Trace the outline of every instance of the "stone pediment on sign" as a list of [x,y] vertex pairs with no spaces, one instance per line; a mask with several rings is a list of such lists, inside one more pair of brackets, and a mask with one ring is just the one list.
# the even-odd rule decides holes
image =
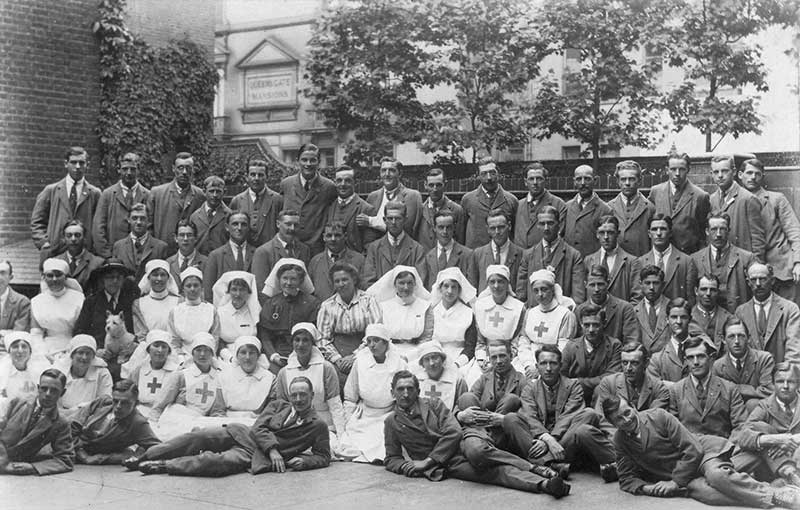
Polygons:
[[248,53],[237,65],[237,67],[243,69],[259,67],[296,65],[299,60],[297,56],[292,51],[273,39],[265,39]]

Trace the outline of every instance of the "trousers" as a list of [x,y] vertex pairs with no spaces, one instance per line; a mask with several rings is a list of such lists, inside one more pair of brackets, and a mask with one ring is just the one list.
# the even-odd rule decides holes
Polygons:
[[507,465],[498,465],[481,470],[477,469],[464,457],[456,454],[449,462],[447,468],[447,473],[449,477],[472,482],[495,485],[533,493],[541,493],[541,483],[544,479],[538,475]]
[[178,436],[164,443],[151,447],[140,460],[166,460],[167,472],[171,475],[220,477],[247,471],[251,465],[252,453],[237,443],[224,427],[213,427],[199,430]]
[[702,477],[693,480],[688,484],[689,497],[706,504],[718,506],[739,506],[757,508],[772,508],[772,496],[775,490],[767,483],[758,481],[747,474],[736,471],[732,463],[719,459],[712,459],[705,462],[701,467]]

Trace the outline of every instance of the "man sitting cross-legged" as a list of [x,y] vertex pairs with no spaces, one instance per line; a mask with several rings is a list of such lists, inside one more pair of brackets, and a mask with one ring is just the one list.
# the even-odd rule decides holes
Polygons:
[[[440,481],[447,477],[502,486],[535,493],[544,492],[558,498],[569,494],[570,486],[559,477],[544,479],[537,475],[509,465],[492,466],[485,469],[475,469],[459,451],[459,444],[462,438],[462,431],[457,421],[444,404],[438,399],[430,400],[419,397],[419,381],[410,371],[400,371],[393,376],[392,390],[395,401],[394,411],[384,421],[384,431],[386,455],[384,463],[387,470],[410,477],[425,477],[432,481]],[[404,457],[403,448],[407,452],[409,460]]]
[[106,464],[121,464],[133,451],[129,448],[135,445],[140,453],[161,442],[153,432],[147,420],[137,409],[138,389],[134,381],[127,379],[123,379],[114,384],[111,396],[102,396],[83,408],[72,421],[71,426],[77,462],[81,464],[101,465]]
[[737,472],[724,454],[718,454],[712,447],[711,452],[673,416],[661,408],[638,411],[623,399],[613,397],[603,401],[603,409],[606,417],[617,429],[614,439],[617,454],[620,486],[622,490],[633,494],[660,497],[672,497],[684,495],[710,505],[740,506],[766,508],[777,506],[796,509],[800,499],[797,489],[791,488],[776,489],[765,483],[757,481],[745,473]]
[[282,400],[273,400],[264,408],[252,428],[235,422],[226,426],[201,429],[174,438],[150,449],[141,457],[127,459],[123,464],[130,469],[137,469],[146,474],[160,474],[221,477],[250,470],[253,475],[269,471],[283,473],[288,469],[298,471],[328,467],[331,457],[327,426],[316,414],[312,404],[313,390],[311,381],[305,377],[295,377],[289,385],[289,402]]

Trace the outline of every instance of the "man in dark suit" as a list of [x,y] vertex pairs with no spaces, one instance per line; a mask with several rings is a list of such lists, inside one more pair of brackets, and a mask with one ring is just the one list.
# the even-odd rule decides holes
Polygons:
[[277,215],[283,208],[283,197],[278,193],[270,189],[266,184],[268,167],[266,161],[259,159],[254,159],[249,161],[247,169],[247,180],[248,188],[231,199],[230,209],[247,213],[251,220],[249,243],[257,247],[272,239],[277,231]]
[[336,187],[331,180],[319,174],[319,148],[312,144],[304,144],[300,149],[298,153],[299,172],[283,179],[280,184],[280,191],[284,198],[284,209],[291,209],[299,212],[301,220],[298,226],[297,239],[309,246],[312,254],[319,253],[323,249],[322,236],[322,230],[327,218],[328,209],[337,196]]
[[376,212],[374,216],[368,216],[363,213],[362,220],[366,217],[371,231],[367,232],[366,242],[368,243],[380,237],[387,231],[388,227],[383,221],[386,205],[391,201],[396,201],[406,205],[406,218],[402,229],[415,240],[422,220],[422,197],[418,191],[405,187],[400,181],[402,173],[402,163],[391,157],[382,157],[380,163],[380,177],[383,183],[382,187],[370,193],[366,200]]
[[30,327],[30,300],[25,296],[15,291],[10,287],[10,283],[13,278],[13,267],[11,263],[5,259],[0,262],[0,333],[4,330],[29,331]]
[[667,410],[670,403],[670,395],[669,391],[660,380],[654,378],[646,373],[647,366],[649,361],[649,354],[645,347],[639,342],[628,342],[622,345],[620,354],[622,371],[617,373],[613,373],[603,377],[595,389],[593,406],[598,413],[602,413],[604,400],[615,397],[623,399],[633,407],[638,410],[661,408]]
[[423,282],[426,280],[425,259],[424,249],[404,230],[403,226],[406,222],[406,207],[404,203],[396,201],[385,204],[383,221],[386,225],[386,235],[368,245],[363,274],[363,287],[368,287],[397,265],[415,266]]
[[694,304],[694,296],[692,291],[695,287],[697,280],[697,268],[691,257],[678,249],[674,242],[675,236],[679,234],[674,231],[671,218],[658,213],[651,218],[649,229],[649,235],[652,242],[652,249],[644,255],[635,260],[631,277],[633,282],[632,300],[639,301],[642,297],[640,272],[642,268],[648,265],[655,265],[661,268],[665,274],[663,294],[669,298],[684,297]]
[[[19,475],[49,475],[72,471],[73,467],[74,453],[69,422],[59,415],[58,402],[66,390],[66,376],[58,370],[50,368],[44,371],[40,376],[37,399],[33,402],[17,398],[12,399],[6,407],[4,415],[0,416],[0,473]],[[46,453],[40,454],[41,449],[49,445],[50,449]]]
[[[516,244],[524,249],[530,248],[539,242],[544,235],[538,224],[538,215],[544,207],[548,206],[556,208],[559,218],[565,218],[566,212],[566,205],[563,200],[550,193],[547,189],[547,180],[550,172],[539,162],[535,162],[527,166],[525,171],[528,193],[518,206],[514,226],[514,233],[513,237]],[[561,225],[558,225],[559,231],[561,231]]]
[[81,286],[85,294],[91,291],[87,287],[91,273],[103,263],[103,259],[91,253],[85,246],[85,237],[86,227],[78,220],[70,220],[64,227],[63,236],[66,247],[66,251],[55,258],[65,260],[69,265],[70,271],[67,276],[76,280]]
[[[602,265],[595,265],[588,271],[586,285],[588,299],[576,307],[575,313],[579,318],[584,309],[599,307],[603,312],[604,318],[601,324],[603,334],[621,342],[636,341],[641,341],[641,332],[634,308],[629,302],[623,301],[613,296],[608,293],[608,273],[606,267]],[[580,320],[578,324],[578,335],[584,334]]]
[[99,397],[80,410],[76,417],[72,419],[71,427],[77,463],[92,465],[120,464],[132,455],[129,447],[136,445],[139,456],[150,447],[162,442],[154,435],[147,419],[137,409],[139,391],[134,381],[127,379],[122,379],[114,384],[112,394]]
[[450,211],[454,219],[453,236],[456,242],[463,245],[465,237],[466,225],[464,213],[461,206],[445,196],[445,177],[443,171],[439,168],[432,168],[427,172],[425,187],[428,193],[428,197],[422,206],[422,217],[417,236],[417,240],[428,252],[437,246],[437,238],[436,217],[439,212],[446,210]]
[[360,254],[365,253],[367,241],[370,237],[369,218],[375,215],[376,209],[356,194],[354,189],[355,173],[353,169],[348,166],[342,166],[337,169],[334,181],[338,195],[336,200],[329,209],[327,219],[327,225],[338,223],[345,227],[345,242],[350,249]]
[[634,305],[634,309],[642,336],[642,342],[649,353],[654,353],[662,350],[672,334],[667,318],[669,299],[664,296],[662,291],[664,275],[663,271],[657,266],[645,266],[640,273],[641,283],[643,294],[643,299]]
[[606,435],[600,428],[600,416],[592,409],[586,407],[580,381],[562,376],[562,355],[557,346],[548,344],[542,346],[536,353],[537,364],[540,376],[526,385],[521,396],[523,404],[521,413],[529,426],[530,439],[529,457],[538,463],[548,463],[561,472],[568,470],[569,463],[591,460],[600,465],[600,474],[607,483],[617,479],[614,449]]
[[584,265],[587,272],[593,265],[600,264],[606,266],[609,272],[609,293],[624,301],[630,301],[632,290],[632,277],[633,263],[636,257],[622,249],[618,244],[618,240],[620,233],[620,221],[616,216],[608,215],[600,218],[597,230],[597,236],[600,243],[600,249],[584,258]]
[[[454,213],[448,209],[441,209],[436,214],[435,220],[436,245],[425,255],[425,264],[427,276],[425,284],[426,288],[431,289],[435,282],[439,272],[450,267],[457,267],[468,279],[475,275],[472,266],[473,251],[458,243],[454,238],[456,221]],[[477,282],[470,281],[473,285],[477,287]]]
[[277,222],[277,233],[271,240],[255,249],[253,256],[251,268],[256,279],[259,295],[272,268],[279,259],[285,257],[297,258],[308,264],[311,258],[310,249],[307,245],[298,240],[297,235],[301,218],[300,214],[297,210],[285,209],[279,212]]
[[409,477],[424,477],[431,481],[441,481],[446,477],[507,487],[534,493],[546,493],[558,498],[569,495],[570,485],[565,483],[561,477],[546,479],[508,464],[474,466],[460,453],[459,448],[463,434],[458,422],[447,407],[438,399],[419,398],[419,381],[411,372],[403,370],[394,374],[392,381],[392,392],[395,402],[394,410],[384,421],[384,432],[386,455],[384,463],[386,470]]
[[150,191],[138,181],[140,158],[136,153],[126,153],[120,159],[118,174],[120,178],[118,182],[103,190],[99,198],[92,228],[93,252],[104,258],[110,257],[113,244],[117,241],[126,237],[129,233],[128,217],[131,207],[137,203],[146,203]]
[[675,234],[675,246],[684,253],[693,253],[705,245],[705,232],[707,216],[710,211],[710,204],[708,194],[688,180],[688,175],[691,164],[691,160],[688,154],[679,154],[675,153],[668,156],[668,169],[669,181],[655,185],[651,188],[648,199],[655,205],[656,213],[672,218]]
[[613,199],[607,203],[613,214],[619,221],[619,246],[625,251],[637,257],[646,253],[650,248],[650,242],[647,232],[650,218],[655,214],[655,207],[639,190],[641,183],[641,167],[637,162],[628,160],[616,163],[615,176],[620,188],[620,193]]
[[317,414],[312,404],[314,392],[311,381],[303,376],[293,378],[289,385],[289,402],[278,399],[270,401],[261,412],[251,428],[235,422],[222,427],[204,428],[179,436],[151,448],[142,456],[128,459],[123,464],[130,469],[138,469],[145,474],[168,474],[172,475],[221,477],[248,471],[253,475],[267,472],[284,473],[288,470],[299,471],[328,467],[331,456],[328,427]]
[[179,251],[166,259],[170,267],[170,273],[180,288],[181,281],[180,274],[189,267],[196,267],[202,271],[204,267],[207,257],[199,253],[196,249],[196,242],[197,236],[196,227],[188,220],[180,220],[176,226],[175,239]]
[[738,185],[735,181],[736,170],[733,156],[723,155],[714,155],[711,160],[711,176],[718,187],[716,191],[710,195],[711,212],[719,214],[725,214],[729,215],[730,242],[736,246],[750,250],[760,262],[764,262],[766,249],[766,230],[761,213],[762,203],[747,190]]
[[709,246],[696,252],[692,256],[699,274],[714,274],[720,283],[718,296],[719,305],[732,312],[751,297],[750,289],[747,283],[746,269],[757,260],[753,253],[733,245],[729,242],[730,226],[731,220],[726,213],[710,213],[708,220],[708,226],[706,230]]
[[579,193],[566,203],[566,214],[563,225],[563,236],[566,242],[580,252],[583,257],[595,252],[599,247],[599,242],[596,235],[596,231],[600,217],[612,214],[611,210],[599,197],[594,191],[596,179],[593,168],[588,165],[580,165],[574,171],[574,184]]
[[203,191],[192,183],[194,172],[194,160],[191,154],[186,152],[181,152],[176,154],[173,164],[174,181],[169,182],[152,188],[147,201],[149,220],[154,237],[167,243],[169,256],[177,251],[177,245],[174,239],[174,234],[177,223],[182,219],[189,219],[192,213],[201,207],[205,200],[205,195]]
[[736,385],[713,374],[712,370],[713,360],[716,354],[713,345],[708,338],[699,336],[686,339],[683,344],[687,364],[689,368],[689,374],[673,386],[670,410],[689,431],[695,434],[729,438],[732,432],[745,422],[747,416],[746,409],[741,394]]
[[[64,163],[67,173],[65,178],[48,185],[38,194],[31,215],[31,232],[34,244],[40,251],[40,262],[63,252],[62,234],[64,225],[72,219],[78,219],[85,225],[91,225],[101,193],[100,189],[89,183],[85,178],[88,162],[88,154],[84,148],[76,146],[66,150]],[[86,232],[86,245],[92,247],[93,240],[90,232]]]
[[532,307],[538,304],[532,293],[528,292],[530,284],[528,280],[529,276],[538,270],[548,268],[555,274],[555,282],[561,286],[564,295],[571,297],[578,305],[585,300],[585,289],[584,285],[586,273],[582,256],[577,250],[567,244],[559,234],[559,213],[555,207],[545,206],[538,212],[538,222],[539,228],[542,232],[542,239],[534,246],[524,251],[517,275],[516,282],[516,290],[517,298],[527,303],[527,307]]
[[206,200],[203,205],[191,214],[189,221],[196,226],[197,234],[196,248],[201,254],[206,255],[228,242],[227,221],[231,211],[222,201],[225,189],[225,184],[222,178],[213,175],[205,178],[204,185]]
[[745,324],[737,317],[733,316],[726,323],[724,327],[726,354],[714,361],[712,373],[735,384],[739,390],[744,400],[748,416],[761,400],[766,398],[773,392],[772,375],[775,365],[771,354],[765,351],[752,349],[749,345],[749,333]]
[[311,258],[308,267],[308,273],[314,285],[314,295],[322,302],[333,295],[336,289],[331,279],[330,270],[336,262],[341,262],[350,264],[357,269],[359,274],[362,272],[365,260],[362,254],[347,247],[345,239],[345,227],[340,222],[325,225],[323,232],[323,240],[325,244],[325,250]]
[[719,280],[715,275],[706,273],[699,277],[695,293],[697,301],[692,309],[691,318],[693,324],[710,338],[720,353],[724,352],[724,324],[732,314],[718,304]]
[[517,214],[518,200],[513,194],[503,189],[499,182],[499,174],[495,162],[489,155],[480,159],[478,163],[478,177],[480,184],[475,190],[465,193],[460,202],[465,215],[466,223],[465,246],[473,250],[486,244],[491,240],[486,228],[488,216],[490,212],[497,209],[501,210],[509,223]]
[[582,336],[569,341],[563,350],[563,357],[561,367],[562,375],[579,381],[582,387],[585,401],[588,407],[592,403],[595,389],[603,377],[621,371],[621,342],[616,338],[610,336],[603,331],[604,324],[606,320],[605,311],[599,306],[593,303],[587,302],[580,306],[577,316],[583,332]]
[[146,263],[150,260],[167,258],[168,247],[167,243],[154,237],[149,232],[147,228],[148,222],[148,215],[147,206],[141,203],[133,205],[130,211],[128,220],[132,231],[128,237],[119,240],[113,245],[112,256],[120,261],[130,269],[137,282],[143,277]]
[[221,275],[229,271],[237,270],[250,272],[255,259],[256,248],[248,243],[251,220],[245,212],[234,212],[227,217],[226,228],[229,239],[226,243],[210,253],[203,266],[203,283],[206,302],[213,302],[213,286]]
[[489,265],[496,264],[502,264],[508,266],[510,275],[509,284],[513,286],[513,282],[517,281],[520,267],[523,257],[523,250],[510,240],[511,226],[508,218],[502,209],[495,209],[489,213],[486,219],[486,227],[490,239],[488,243],[473,249],[471,273],[467,278],[472,282],[474,282],[479,294],[487,287],[486,270]]
[[140,295],[140,291],[136,283],[130,278],[132,271],[118,259],[111,258],[106,260],[91,276],[89,287],[98,289],[85,299],[80,313],[74,327],[73,334],[87,334],[94,337],[100,350],[105,344],[105,327],[107,315],[123,313],[125,325],[128,332],[133,332],[132,304]]
[[770,352],[777,364],[785,360],[795,363],[800,362],[800,310],[796,304],[779,296],[771,290],[774,279],[771,266],[755,263],[748,268],[748,282],[753,293],[753,299],[739,306],[735,311],[735,315],[742,319],[751,333],[751,343],[752,347]]
[[689,329],[691,313],[691,306],[684,298],[676,298],[669,301],[667,305],[667,314],[671,335],[669,339],[662,349],[652,355],[648,368],[648,374],[657,379],[661,380],[667,388],[671,389],[675,384],[689,374],[689,369],[685,359],[683,344],[689,337]]
[[743,186],[759,200],[762,206],[762,215],[766,229],[766,262],[773,267],[775,278],[774,290],[779,295],[791,301],[797,302],[797,284],[800,280],[800,221],[784,193],[764,189],[764,165],[757,159],[748,159],[741,164],[738,176]]

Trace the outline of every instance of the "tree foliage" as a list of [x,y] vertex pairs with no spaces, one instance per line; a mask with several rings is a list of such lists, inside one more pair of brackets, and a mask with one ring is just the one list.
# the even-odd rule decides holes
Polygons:
[[108,182],[115,179],[118,158],[125,152],[135,152],[141,156],[141,180],[148,185],[159,184],[172,177],[165,177],[161,159],[182,149],[195,154],[196,168],[201,176],[206,169],[211,147],[213,128],[212,108],[218,76],[205,51],[188,39],[172,41],[162,48],[153,48],[130,33],[123,24],[125,0],[102,0],[99,9],[99,17],[92,28],[100,43],[101,100],[97,131],[100,138],[102,157],[101,180]]
[[[680,22],[671,27],[671,42],[665,48],[670,66],[683,68],[685,80],[666,95],[665,103],[675,124],[675,131],[692,125],[706,136],[706,151],[713,151],[712,134],[731,135],[736,138],[743,133],[760,133],[760,120],[757,114],[757,94],[747,95],[737,94],[747,86],[758,92],[767,92],[766,75],[767,71],[761,60],[762,47],[752,41],[751,36],[771,26],[789,26],[798,22],[798,3],[794,0],[723,0],[684,1],[681,6]],[[730,95],[719,94],[727,89],[738,93]]]
[[[369,162],[392,151],[394,143],[417,142],[423,152],[440,153],[440,159],[458,162],[464,150],[501,148],[526,141],[526,125],[515,97],[525,90],[529,81],[538,74],[538,64],[545,53],[545,45],[528,20],[529,3],[519,0],[499,1],[487,0],[367,0],[340,4],[324,14],[318,23],[311,43],[306,78],[310,85],[307,92],[318,110],[340,134],[352,133],[352,138],[347,143],[347,160],[352,163]],[[455,90],[452,98],[426,102],[420,99],[420,91],[436,87]]]
[[608,2],[604,0],[551,0],[544,5],[540,18],[541,26],[556,53],[564,58],[569,54],[571,67],[565,66],[561,84],[553,73],[545,77],[538,85],[531,116],[533,135],[540,139],[557,134],[586,144],[593,157],[596,169],[602,147],[617,148],[624,146],[651,147],[660,141],[664,128],[658,106],[659,92],[653,80],[660,67],[657,61],[641,63],[641,53],[645,43],[653,44],[659,40],[655,37],[672,12],[668,1]]

